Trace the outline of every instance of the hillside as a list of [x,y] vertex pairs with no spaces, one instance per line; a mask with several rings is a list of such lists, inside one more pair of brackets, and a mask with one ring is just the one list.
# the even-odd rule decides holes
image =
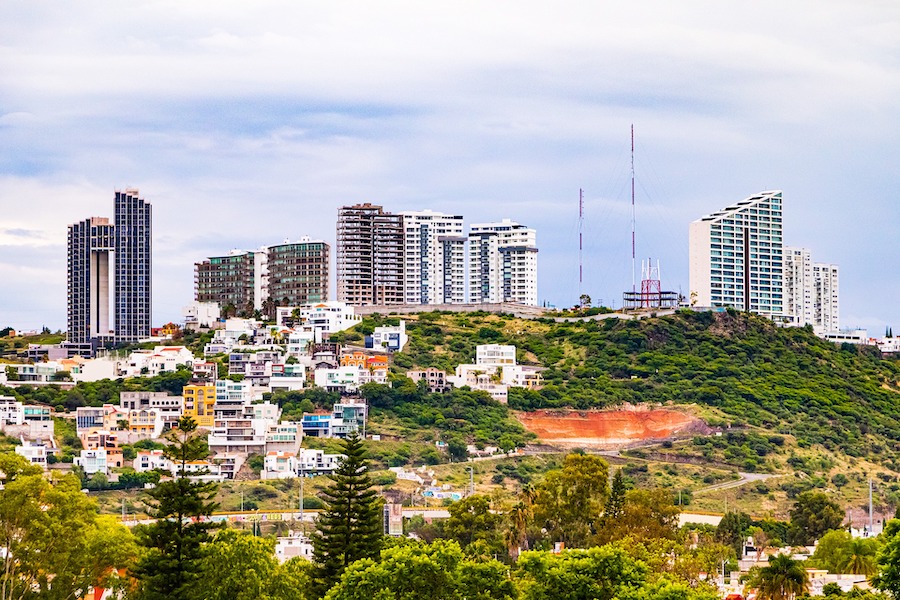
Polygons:
[[[806,328],[780,328],[764,318],[734,311],[720,313],[681,311],[675,315],[637,320],[613,319],[558,323],[550,319],[524,320],[498,315],[424,313],[406,320],[410,341],[405,352],[394,355],[398,368],[435,366],[449,370],[458,363],[472,361],[477,343],[505,343],[517,345],[519,362],[545,366],[543,390],[510,390],[510,408],[523,410],[566,407],[582,409],[612,407],[627,403],[693,404],[713,409],[725,419],[711,418],[710,425],[748,425],[795,437],[800,448],[816,445],[854,457],[866,456],[894,471],[900,471],[900,360],[883,360],[873,348],[839,347],[816,337]],[[361,329],[379,323],[378,317],[363,322]]]

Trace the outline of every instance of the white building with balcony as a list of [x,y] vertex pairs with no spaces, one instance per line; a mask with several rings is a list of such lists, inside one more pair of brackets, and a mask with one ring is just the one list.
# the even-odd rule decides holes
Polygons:
[[404,304],[465,303],[465,249],[466,239],[463,234],[463,216],[451,215],[429,210],[401,212],[405,248],[404,259]]
[[481,366],[503,367],[509,365],[516,365],[516,346],[512,345],[490,344],[476,346],[476,365]]
[[401,320],[398,326],[380,326],[375,328],[371,336],[366,336],[365,341],[366,348],[370,348],[378,350],[386,350],[392,352],[397,352],[401,351],[408,341],[408,337],[406,333],[405,321]]
[[764,191],[692,222],[689,231],[689,250],[690,302],[693,307],[732,307],[774,318],[782,317],[784,312],[782,191]]
[[99,472],[108,476],[110,472],[107,449],[97,448],[95,449],[89,449],[81,450],[79,455],[72,460],[74,464],[81,467],[87,475],[92,475]]
[[48,467],[48,454],[52,453],[52,449],[46,443],[38,441],[27,441],[23,439],[21,445],[15,446],[15,453],[25,458],[30,463],[41,467],[46,470]]
[[494,223],[472,224],[468,238],[468,303],[489,303],[512,302],[535,306],[538,304],[537,286],[538,276],[538,250],[536,246],[536,231],[509,219]]

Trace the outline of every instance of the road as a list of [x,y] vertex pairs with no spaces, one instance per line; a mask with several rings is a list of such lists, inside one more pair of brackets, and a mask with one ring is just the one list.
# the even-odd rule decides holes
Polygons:
[[724,490],[742,486],[748,483],[761,481],[780,476],[776,474],[749,473],[739,472],[740,479],[721,483],[697,490],[693,494],[699,494],[708,492]]

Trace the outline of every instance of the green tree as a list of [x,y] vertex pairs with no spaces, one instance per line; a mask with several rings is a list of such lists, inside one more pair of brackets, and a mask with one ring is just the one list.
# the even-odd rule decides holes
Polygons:
[[532,511],[530,506],[524,501],[520,501],[511,507],[507,514],[507,523],[504,535],[508,553],[512,560],[516,560],[520,550],[525,544],[527,548],[527,528],[532,519]]
[[473,495],[453,503],[449,508],[450,516],[445,523],[444,530],[445,535],[456,540],[464,548],[476,541],[482,541],[496,551],[503,550],[498,530],[503,518],[501,514],[496,514],[490,511],[490,501],[486,495]]
[[570,454],[564,459],[563,468],[548,472],[543,481],[537,486],[534,513],[536,525],[546,529],[551,542],[564,542],[567,547],[583,547],[597,530],[608,493],[608,463],[598,456],[579,454]]
[[187,477],[186,464],[190,461],[200,460],[209,456],[205,437],[197,431],[197,424],[190,416],[179,419],[178,428],[170,430],[166,437],[169,443],[163,453],[177,466],[172,481],[161,482],[146,493],[150,496],[148,513],[156,522],[138,528],[138,538],[145,551],[136,570],[140,586],[140,597],[145,600],[172,598],[190,598],[193,585],[200,573],[204,544],[210,540],[210,531],[218,525],[204,520],[219,506],[213,500],[218,486],[212,483],[192,480]]
[[844,518],[844,514],[839,505],[833,501],[824,493],[808,491],[798,495],[790,512],[791,522],[795,543],[810,545],[828,531],[840,528]]
[[614,475],[609,496],[604,509],[604,520],[615,519],[622,515],[627,489],[627,485],[624,479],[623,469],[618,469]]
[[715,541],[731,546],[739,558],[742,554],[743,550],[743,544],[746,538],[749,527],[751,526],[752,520],[746,513],[738,512],[729,512],[724,515],[716,529]]
[[878,574],[872,578],[872,583],[879,589],[890,593],[893,598],[900,598],[900,519],[891,519],[887,524],[881,537],[885,541],[876,559],[880,569]]
[[280,565],[274,554],[274,539],[257,537],[233,530],[226,530],[221,532],[206,546],[199,577],[192,587],[193,596],[199,600],[303,600],[305,596],[303,591],[308,583],[308,562],[297,581],[296,563]]
[[818,540],[815,551],[809,560],[809,564],[821,569],[825,569],[832,573],[842,573],[845,552],[845,548],[852,538],[849,532],[842,530],[834,530],[826,533]]
[[768,566],[762,567],[754,567],[751,571],[749,585],[757,589],[757,597],[761,600],[791,600],[795,597],[807,593],[809,588],[809,580],[806,572],[800,561],[795,560],[784,554],[779,554],[769,560]]
[[516,566],[515,574],[522,600],[611,600],[615,598],[630,597],[641,589],[647,578],[647,566],[632,558],[623,549],[613,546],[604,546],[583,550],[567,550],[559,554],[530,551],[521,553]]
[[660,489],[633,489],[626,492],[619,516],[607,522],[605,527],[597,533],[597,541],[602,544],[628,537],[637,540],[660,539],[658,538],[672,539],[676,538],[681,508],[672,503],[672,497],[668,491]]
[[318,531],[311,536],[316,566],[314,577],[314,586],[320,597],[336,583],[345,569],[355,561],[366,558],[373,559],[378,557],[383,541],[382,505],[369,476],[364,443],[355,433],[343,441],[343,453],[345,457],[330,478],[333,484],[323,491],[326,507],[317,520]]
[[51,600],[86,596],[90,587],[110,585],[112,573],[119,568],[127,569],[136,554],[131,532],[108,517],[98,519],[96,503],[82,492],[78,477],[67,475],[51,484],[22,457],[15,455],[1,455],[0,462],[5,476],[4,487],[0,495],[0,547],[3,551],[0,596],[3,600],[40,598]]
[[327,600],[511,600],[516,597],[516,590],[509,576],[507,567],[495,560],[476,561],[465,559],[459,546],[455,541],[437,540],[431,544],[407,543],[387,548],[382,552],[378,563],[371,559],[362,560],[351,565],[343,574],[340,581],[326,596]]
[[877,562],[877,558],[880,546],[879,538],[852,538],[846,545],[844,549],[841,570],[842,573],[862,574],[868,576],[872,576],[878,571]]

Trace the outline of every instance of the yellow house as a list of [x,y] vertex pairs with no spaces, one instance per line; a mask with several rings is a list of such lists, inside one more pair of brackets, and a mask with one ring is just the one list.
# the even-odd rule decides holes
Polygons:
[[216,389],[214,384],[190,384],[184,386],[183,390],[184,404],[184,415],[192,417],[199,427],[203,427],[212,428],[214,423],[214,406],[216,399]]

